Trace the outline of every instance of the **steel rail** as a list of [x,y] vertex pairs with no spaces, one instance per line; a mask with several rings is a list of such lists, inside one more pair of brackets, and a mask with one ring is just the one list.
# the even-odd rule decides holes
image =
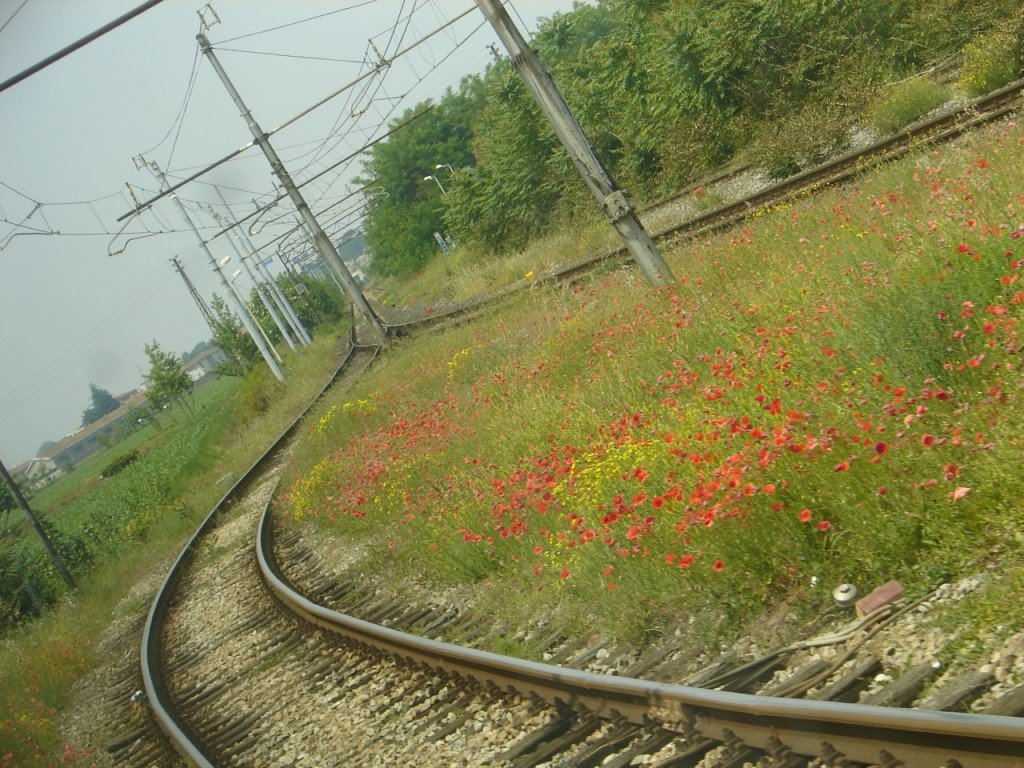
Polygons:
[[794,753],[811,757],[822,755],[824,741],[849,760],[871,763],[886,763],[885,752],[907,768],[933,768],[953,758],[963,768],[1007,768],[1024,766],[1024,718],[918,710],[741,694],[581,671],[453,645],[381,626],[320,606],[300,593],[282,574],[272,554],[274,529],[268,501],[257,532],[256,549],[261,575],[277,600],[305,621],[401,657],[543,699],[572,706],[581,705],[604,717],[620,716],[636,724],[658,722],[665,728],[727,742],[737,737],[747,745],[769,751],[782,745]]
[[354,343],[354,339],[350,337],[347,351],[341,363],[324,386],[314,397],[302,412],[239,478],[218,501],[190,538],[171,567],[152,603],[143,630],[140,654],[140,661],[144,690],[150,708],[156,722],[179,754],[201,768],[213,768],[213,765],[176,715],[162,670],[161,636],[173,601],[175,591],[189,565],[197,553],[200,541],[217,523],[227,503],[252,481],[288,438],[292,436],[310,409],[317,403],[344,372],[358,349],[380,349]]

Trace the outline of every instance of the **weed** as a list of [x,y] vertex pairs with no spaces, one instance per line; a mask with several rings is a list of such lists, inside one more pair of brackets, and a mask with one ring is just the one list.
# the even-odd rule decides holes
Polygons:
[[949,99],[950,89],[925,77],[914,77],[886,88],[867,110],[867,118],[870,125],[881,135],[893,133],[920,118]]

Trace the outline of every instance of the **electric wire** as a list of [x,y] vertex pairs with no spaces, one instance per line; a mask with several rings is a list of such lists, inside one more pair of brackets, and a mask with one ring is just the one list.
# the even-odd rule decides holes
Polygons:
[[[464,45],[478,32],[487,24],[485,19],[476,25],[473,30],[460,41],[456,43],[455,47],[446,54],[439,60],[435,60],[428,72],[421,76],[399,98],[403,99],[416,89],[421,84],[444,64],[460,47]],[[400,101],[395,103],[390,111],[378,127],[386,123],[402,103]],[[337,178],[340,178],[348,169],[348,165],[345,165],[339,172]],[[354,156],[349,156],[350,161],[354,160]],[[330,187],[333,182],[326,187],[328,192]],[[335,148],[340,141],[340,140],[335,144]]]
[[[403,0],[399,8],[395,24],[392,25],[388,39],[384,46],[383,59],[382,63],[388,61],[389,52],[396,32],[403,19],[402,15],[406,6],[406,0]],[[396,50],[400,49],[411,24],[412,19],[417,10],[417,0],[413,0],[413,4],[409,14],[405,18],[405,26],[396,46]],[[377,88],[368,101],[367,109],[375,96],[383,87],[386,77],[386,73],[381,76]],[[321,156],[319,149],[307,164],[299,170],[300,174]]]
[[287,58],[314,61],[321,61],[337,63],[354,64],[362,64],[363,60],[345,59],[327,57],[282,53],[276,52],[249,50],[216,46],[217,51]]
[[19,405],[41,393],[41,387],[53,380],[70,368],[96,346],[123,325],[125,319],[150,303],[152,296],[166,284],[170,276],[166,270],[152,273],[140,284],[131,295],[115,307],[88,331],[77,339],[48,363],[33,373],[22,383],[5,393],[0,400],[0,412],[9,412]]
[[91,33],[2,82],[0,86],[0,92],[4,91],[97,39],[158,4],[164,0],[148,0],[146,2]]
[[28,0],[22,0],[21,4],[18,7],[11,15],[3,24],[0,28],[0,34],[5,29],[18,14],[26,4],[27,4]]
[[164,136],[152,147],[139,154],[145,155],[149,155],[164,144],[174,130],[176,125],[182,120],[197,77],[199,64],[199,56],[200,50],[197,42],[195,49],[193,61],[188,81],[182,103],[176,113],[175,117]]
[[[163,197],[172,193],[182,186],[215,168],[254,146],[255,140],[248,143],[175,185],[171,185],[158,196],[146,201],[134,209],[120,216],[117,220],[119,222],[144,210]],[[265,137],[269,137],[284,129],[363,80],[372,72],[376,72],[380,68],[376,68],[370,72],[359,76],[314,104],[270,131],[265,132]],[[448,21],[445,25],[434,30],[395,54],[392,60],[409,52],[475,10],[475,6],[462,12]]]
[[380,0],[364,0],[354,4],[301,19],[254,32],[241,35],[219,41],[214,45],[218,45],[276,31],[298,25],[350,10],[366,6]]

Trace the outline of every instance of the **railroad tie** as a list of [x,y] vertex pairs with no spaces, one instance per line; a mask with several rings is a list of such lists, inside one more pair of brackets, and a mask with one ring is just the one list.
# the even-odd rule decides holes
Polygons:
[[983,711],[983,714],[992,715],[1015,716],[1020,716],[1024,715],[1024,684],[1020,684],[1005,694],[993,704]]
[[941,672],[943,665],[937,661],[923,663],[913,667],[894,681],[878,691],[865,697],[860,703],[867,705],[898,707],[906,707],[916,698],[927,683]]
[[939,690],[929,695],[918,707],[925,710],[944,711],[966,711],[970,704],[987,690],[995,681],[994,675],[988,672],[983,672],[975,670],[961,676]]
[[838,680],[822,688],[807,697],[816,700],[852,703],[856,701],[861,691],[869,685],[872,678],[882,670],[882,664],[877,658],[869,657],[859,663],[848,673]]

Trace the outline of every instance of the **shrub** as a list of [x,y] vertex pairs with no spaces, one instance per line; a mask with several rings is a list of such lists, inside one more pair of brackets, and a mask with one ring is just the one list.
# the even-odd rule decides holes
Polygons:
[[1021,67],[1021,41],[1019,36],[1006,30],[982,35],[964,47],[964,57],[959,84],[970,96],[982,95],[1005,85],[1017,77]]
[[108,478],[117,474],[138,460],[142,454],[137,450],[133,450],[114,459],[101,470],[100,475],[103,478]]
[[784,178],[807,166],[817,164],[831,155],[843,150],[848,143],[848,127],[846,118],[838,105],[822,105],[816,102],[760,128],[759,137],[750,145],[749,156],[752,162],[765,168],[772,178]]
[[266,366],[257,366],[249,371],[245,376],[238,390],[243,417],[247,418],[261,416],[267,411],[274,399],[284,390],[284,385],[276,380]]
[[885,90],[867,109],[867,118],[870,125],[881,134],[889,134],[903,128],[947,101],[951,95],[948,87],[923,77],[915,77],[895,84]]

